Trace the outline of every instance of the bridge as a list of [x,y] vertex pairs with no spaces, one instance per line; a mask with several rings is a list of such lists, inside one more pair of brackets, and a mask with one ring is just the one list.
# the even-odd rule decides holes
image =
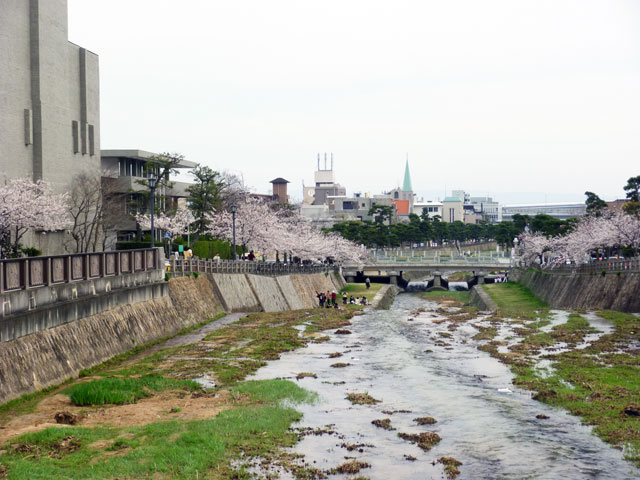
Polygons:
[[389,283],[395,284],[405,287],[410,280],[422,280],[433,277],[433,283],[435,287],[446,287],[447,283],[442,277],[455,272],[469,272],[474,277],[470,284],[484,283],[484,280],[494,278],[489,272],[498,270],[502,271],[509,270],[512,265],[510,257],[496,256],[472,257],[458,256],[436,257],[429,258],[419,257],[402,261],[394,258],[384,259],[377,258],[373,261],[361,264],[353,264],[344,266],[342,272],[347,282],[353,282],[364,281],[366,277],[380,281],[388,279]]

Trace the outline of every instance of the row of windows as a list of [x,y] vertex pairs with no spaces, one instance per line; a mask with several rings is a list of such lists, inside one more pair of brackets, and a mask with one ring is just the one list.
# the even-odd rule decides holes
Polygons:
[[119,176],[123,177],[127,176],[131,177],[148,178],[153,173],[157,177],[159,172],[157,168],[149,168],[146,161],[127,158],[119,158]]

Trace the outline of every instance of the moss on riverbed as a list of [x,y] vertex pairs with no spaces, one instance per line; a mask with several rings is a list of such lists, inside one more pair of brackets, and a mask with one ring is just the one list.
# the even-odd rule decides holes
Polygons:
[[[137,382],[142,374],[151,374],[160,381],[182,385],[181,379],[204,377],[214,380],[217,386],[212,389],[159,391],[144,389],[144,399],[130,405],[89,407],[74,407],[59,389],[42,395],[34,413],[27,417],[21,417],[17,408],[6,407],[2,414],[4,439],[11,439],[0,447],[0,478],[22,479],[41,478],[209,478],[228,479],[247,478],[244,467],[232,467],[232,460],[260,456],[265,462],[276,461],[281,449],[297,442],[297,435],[288,427],[301,416],[292,407],[282,405],[283,400],[294,402],[311,401],[315,396],[286,380],[243,382],[246,375],[253,372],[267,361],[278,358],[280,354],[316,341],[321,331],[348,325],[352,313],[341,310],[315,309],[274,314],[252,314],[233,325],[211,332],[203,341],[190,345],[163,349],[145,357],[144,353],[106,364],[81,382],[90,384],[109,377]],[[61,408],[72,410],[71,417],[80,419],[78,425],[42,428],[53,421],[54,413]],[[117,419],[119,423],[100,423],[100,418]],[[24,435],[10,436],[12,431],[32,431]],[[306,326],[304,334],[294,327],[302,324]]]
[[[640,467],[640,418],[634,411],[640,397],[640,320],[635,315],[611,311],[598,312],[599,316],[612,322],[615,330],[582,348],[573,348],[585,340],[585,336],[595,332],[586,318],[577,313],[570,314],[566,323],[557,325],[548,331],[540,330],[549,323],[547,307],[522,286],[513,283],[484,286],[499,307],[499,315],[492,317],[491,324],[496,326],[502,323],[509,325],[516,336],[510,340],[509,352],[500,352],[499,347],[507,342],[493,340],[496,328],[479,326],[480,331],[475,340],[489,339],[480,348],[509,365],[515,374],[514,385],[536,391],[534,398],[549,404],[561,407],[582,418],[583,422],[594,427],[594,432],[604,440],[619,448],[625,448],[625,457]],[[547,351],[542,357],[551,361],[552,370],[543,375],[536,367],[536,356]],[[514,322],[524,322],[522,326],[514,326]],[[558,345],[565,347],[558,352]]]

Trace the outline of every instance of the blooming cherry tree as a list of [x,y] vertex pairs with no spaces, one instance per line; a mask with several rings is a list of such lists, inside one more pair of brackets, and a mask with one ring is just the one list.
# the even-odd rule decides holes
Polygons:
[[34,182],[27,178],[7,180],[4,185],[0,185],[0,244],[2,248],[0,255],[4,256],[8,253],[17,254],[19,250],[19,244],[25,233],[30,229],[45,231],[53,231],[66,229],[69,225],[69,220],[67,216],[66,194],[54,194],[49,183],[45,181]]
[[[170,242],[172,242],[180,235],[188,233],[190,225],[194,223],[196,219],[189,209],[185,208],[179,208],[174,215],[161,214],[154,217],[154,227],[162,230],[168,233]],[[150,215],[146,214],[136,216],[137,221],[143,229],[151,229],[151,222]]]

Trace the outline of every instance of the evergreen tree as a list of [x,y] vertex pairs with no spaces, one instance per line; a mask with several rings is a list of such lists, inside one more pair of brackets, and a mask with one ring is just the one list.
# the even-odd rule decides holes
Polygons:
[[192,172],[196,181],[186,189],[189,195],[188,200],[189,207],[196,219],[194,224],[197,235],[206,232],[210,222],[207,218],[207,214],[211,213],[222,206],[221,193],[225,184],[221,177],[220,173],[206,166],[202,166],[198,165]]

